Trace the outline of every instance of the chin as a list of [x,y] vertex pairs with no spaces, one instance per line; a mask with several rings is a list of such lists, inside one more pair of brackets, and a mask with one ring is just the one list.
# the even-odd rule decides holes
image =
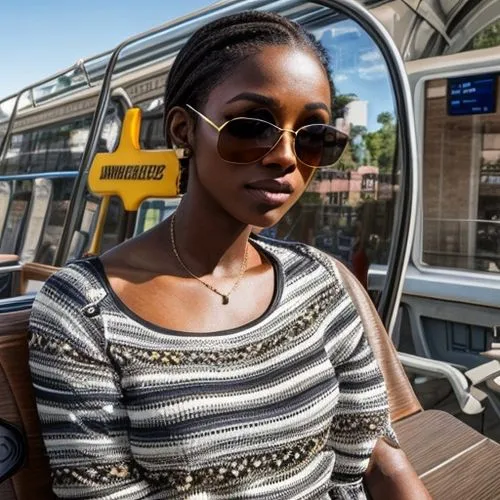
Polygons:
[[283,217],[287,212],[289,208],[280,207],[264,212],[249,214],[243,217],[239,217],[237,218],[246,224],[255,228],[255,232],[259,232],[264,229],[271,227],[277,224]]

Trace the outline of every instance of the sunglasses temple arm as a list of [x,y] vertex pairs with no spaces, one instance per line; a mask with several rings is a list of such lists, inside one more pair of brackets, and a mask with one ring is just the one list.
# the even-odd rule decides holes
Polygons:
[[219,127],[207,117],[197,110],[190,105],[188,104],[185,105],[199,116],[206,122],[214,128],[220,133],[221,127]]

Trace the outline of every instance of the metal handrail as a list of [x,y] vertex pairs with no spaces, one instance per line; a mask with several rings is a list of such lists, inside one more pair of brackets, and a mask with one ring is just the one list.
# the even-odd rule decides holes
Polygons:
[[495,225],[496,224],[500,225],[500,220],[475,219],[466,219],[444,218],[425,218],[422,220],[432,222],[440,222],[473,223],[486,223]]
[[360,5],[352,0],[315,0],[315,3],[335,8],[356,21],[376,42],[388,67],[396,101],[397,122],[399,129],[399,135],[407,140],[401,141],[399,155],[401,161],[400,182],[401,186],[395,208],[395,219],[393,225],[393,234],[397,238],[391,246],[388,259],[386,282],[377,307],[380,316],[390,336],[395,326],[404,283],[404,279],[410,258],[412,244],[416,228],[417,202],[418,197],[417,146],[413,111],[410,88],[403,61],[394,41],[380,22],[369,12]]
[[408,372],[439,378],[444,377],[450,384],[461,410],[466,414],[473,415],[480,413],[485,410],[483,404],[471,393],[470,388],[465,375],[449,363],[437,360],[430,359],[419,356],[398,352],[399,359]]
[[26,174],[14,174],[0,175],[0,181],[11,181],[18,180],[16,181],[30,180],[38,178],[58,179],[63,178],[76,178],[78,175],[78,171],[72,170],[68,170],[66,171],[37,172]]
[[[3,148],[6,147],[7,143],[8,132],[8,126],[7,124],[7,129],[5,134],[1,141],[0,142],[0,158],[2,158],[2,156]],[[16,98],[18,94],[14,93],[0,100],[0,105],[6,102]],[[8,123],[10,122],[10,115],[5,121]]]
[[[0,145],[0,166],[4,162],[7,151],[7,147],[19,107],[20,99],[27,93],[33,94],[34,90],[38,87],[64,76],[77,69],[83,69],[87,75],[88,74],[85,68],[85,65],[95,60],[102,58],[111,53],[111,51],[107,51],[78,61],[73,65],[52,75],[27,86],[22,89],[16,94],[1,101],[3,102],[15,96],[15,101],[13,109],[8,122],[6,133]],[[89,80],[86,85],[90,85]],[[32,99],[33,106],[35,105]],[[71,91],[76,89],[70,89]]]

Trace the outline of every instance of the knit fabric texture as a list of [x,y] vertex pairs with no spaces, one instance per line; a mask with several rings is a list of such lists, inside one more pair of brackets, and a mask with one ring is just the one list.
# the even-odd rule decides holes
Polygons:
[[307,245],[256,238],[252,242],[273,264],[275,275],[275,296],[264,315],[248,324],[231,330],[204,334],[183,333],[156,326],[132,313],[113,292],[97,257],[72,262],[49,279],[36,297],[30,322],[30,364],[44,440],[53,476],[53,488],[58,498],[126,500],[157,499],[223,500],[366,499],[362,478],[377,439],[383,435],[396,440],[390,422],[386,390],[383,378],[363,331],[361,320],[342,284],[335,264],[328,256]]

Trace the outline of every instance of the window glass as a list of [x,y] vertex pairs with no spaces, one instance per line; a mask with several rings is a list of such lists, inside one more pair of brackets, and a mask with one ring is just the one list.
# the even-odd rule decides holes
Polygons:
[[52,180],[52,198],[49,209],[46,213],[46,220],[41,243],[38,248],[38,251],[35,260],[40,263],[47,264],[53,264],[62,233],[64,221],[68,210],[70,198],[74,182],[74,178],[61,178]]
[[2,116],[0,116],[0,144],[1,144],[5,135],[7,128],[7,123],[6,121],[2,121]]
[[5,115],[0,112],[0,143],[1,144],[5,136],[7,130],[8,122],[8,115]]
[[140,137],[141,148],[146,149],[161,149],[167,147],[163,131],[163,98],[156,98],[143,102],[138,105],[142,110],[142,119]]
[[350,143],[341,160],[332,168],[318,171],[306,192],[298,202],[275,227],[264,230],[262,234],[283,239],[301,241],[315,246],[347,264],[366,287],[369,265],[387,263],[388,253],[391,238],[395,196],[398,179],[395,157],[397,137],[397,128],[392,90],[387,68],[380,52],[370,37],[353,20],[346,20],[333,24],[324,23],[313,31],[330,54],[332,75],[336,89],[336,96],[333,103],[334,125],[350,135]]
[[82,257],[89,249],[91,243],[91,239],[95,231],[98,217],[99,207],[99,199],[92,195],[88,194],[86,200],[81,223],[80,228],[74,232],[71,243],[68,256],[68,261],[70,261]]
[[9,182],[4,181],[0,181],[0,239],[3,232],[3,228],[7,215],[10,203],[11,197],[11,186]]
[[179,198],[159,199],[148,199],[142,202],[138,211],[134,235],[137,235],[143,233],[167,218],[175,211],[180,201],[180,196]]
[[471,41],[464,50],[466,51],[471,50],[482,49],[500,46],[500,20],[497,20],[489,25],[478,33]]
[[[73,171],[78,170],[87,140],[93,115],[85,115],[71,120],[13,134],[10,138],[5,160],[0,167],[0,174],[5,175],[52,171]],[[110,151],[114,149],[118,141],[122,118],[120,109],[117,105],[111,104],[107,114],[103,128],[103,133],[99,143],[98,151]]]
[[33,189],[29,209],[28,219],[26,223],[26,227],[24,231],[25,236],[20,254],[21,261],[26,262],[31,262],[34,260],[42,238],[46,240],[48,227],[46,225],[47,215],[51,202],[53,191],[53,185],[51,179],[38,178],[33,183]]
[[101,254],[120,243],[125,239],[126,229],[126,213],[120,198],[114,196],[111,197],[105,221],[102,239],[101,242]]
[[27,215],[32,189],[32,181],[15,181],[13,184],[13,191],[8,213],[6,218],[0,246],[0,253],[9,254],[15,254],[19,251],[22,241],[22,235]]
[[[496,272],[500,269],[500,79],[498,75],[469,75],[459,79],[438,79],[427,82],[425,92],[425,127],[423,161],[423,249],[422,259],[424,263],[435,266]],[[486,91],[480,94],[481,106],[470,104],[476,97],[479,88]]]

